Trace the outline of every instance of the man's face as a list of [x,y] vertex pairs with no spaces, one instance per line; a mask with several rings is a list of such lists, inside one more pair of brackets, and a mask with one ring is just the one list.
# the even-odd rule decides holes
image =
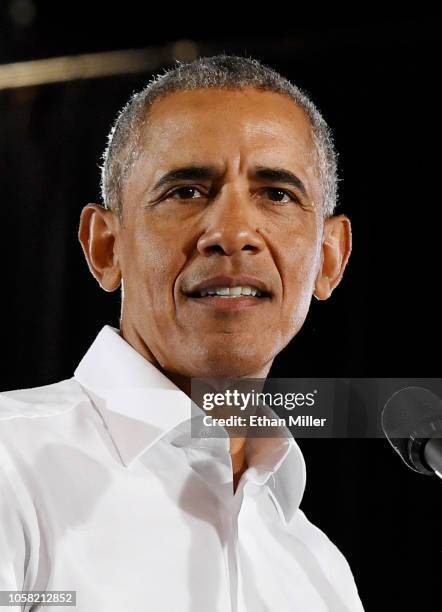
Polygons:
[[[139,338],[164,370],[192,377],[257,376],[269,367],[275,357],[300,329],[306,317],[320,264],[323,223],[320,199],[321,195],[309,122],[303,111],[286,96],[248,89],[241,91],[207,90],[174,93],[154,103],[142,136],[142,153],[135,163],[123,192],[123,224],[116,238],[115,249],[123,280],[123,303],[121,327],[124,337]],[[263,296],[243,295],[239,297],[204,295],[218,288],[224,294],[227,286],[242,286],[245,293],[259,288]]]

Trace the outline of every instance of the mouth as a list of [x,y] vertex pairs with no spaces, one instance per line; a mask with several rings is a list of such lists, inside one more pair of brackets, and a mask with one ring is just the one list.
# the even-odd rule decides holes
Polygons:
[[184,295],[195,303],[206,306],[210,306],[225,310],[236,310],[240,308],[259,305],[270,301],[271,297],[271,292],[263,282],[258,279],[250,277],[217,277],[201,283],[187,291],[183,291]]

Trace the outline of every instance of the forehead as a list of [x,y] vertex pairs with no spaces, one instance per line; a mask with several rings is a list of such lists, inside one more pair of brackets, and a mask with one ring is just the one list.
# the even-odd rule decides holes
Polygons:
[[175,92],[155,101],[148,112],[147,121],[142,123],[138,141],[137,154],[125,183],[123,199],[136,203],[166,172],[188,166],[211,166],[221,175],[230,176],[239,173],[248,174],[255,167],[281,168],[295,173],[305,185],[308,196],[314,203],[321,200],[322,189],[318,168],[318,159],[312,137],[310,121],[304,111],[288,96],[249,88],[244,90],[220,90],[212,89]]
[[287,162],[290,157],[310,165],[315,157],[315,150],[312,138],[310,121],[304,111],[289,97],[281,94],[248,88],[243,90],[224,90],[210,89],[175,92],[155,101],[152,106],[142,134],[142,146],[151,153],[154,151],[156,160],[160,161],[165,155],[172,164],[175,159],[181,163],[183,156],[227,155],[241,152],[250,156],[255,152],[261,155],[267,150],[268,155],[272,152],[273,162],[282,161]]

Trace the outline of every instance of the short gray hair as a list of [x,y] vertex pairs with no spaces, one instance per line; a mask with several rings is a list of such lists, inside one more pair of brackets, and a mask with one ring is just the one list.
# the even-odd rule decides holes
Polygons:
[[221,54],[213,57],[203,57],[186,64],[180,63],[176,66],[153,78],[142,91],[135,93],[121,110],[108,136],[107,146],[102,157],[101,176],[101,189],[103,205],[117,213],[122,219],[122,192],[131,168],[141,152],[140,141],[141,128],[147,119],[148,112],[154,101],[175,92],[213,88],[228,90],[240,90],[251,87],[258,90],[279,93],[290,97],[306,114],[310,121],[312,130],[312,139],[316,150],[317,168],[322,189],[322,208],[324,217],[331,216],[335,210],[338,194],[337,160],[338,154],[335,148],[331,130],[308,94],[272,69],[264,65],[255,59]]

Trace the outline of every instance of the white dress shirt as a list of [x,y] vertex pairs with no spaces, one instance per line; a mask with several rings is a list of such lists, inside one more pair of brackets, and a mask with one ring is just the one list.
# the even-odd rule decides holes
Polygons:
[[321,530],[310,523],[299,507],[305,486],[305,465],[300,449],[290,434],[280,439],[248,438],[246,452],[248,466],[234,492],[228,437],[197,439],[190,436],[191,401],[181,390],[129,345],[112,326],[104,326],[71,378],[48,386],[0,393],[0,590],[76,590],[76,609],[60,606],[7,608],[13,610],[78,610],[82,612],[353,612],[363,610],[349,565],[343,555]]

